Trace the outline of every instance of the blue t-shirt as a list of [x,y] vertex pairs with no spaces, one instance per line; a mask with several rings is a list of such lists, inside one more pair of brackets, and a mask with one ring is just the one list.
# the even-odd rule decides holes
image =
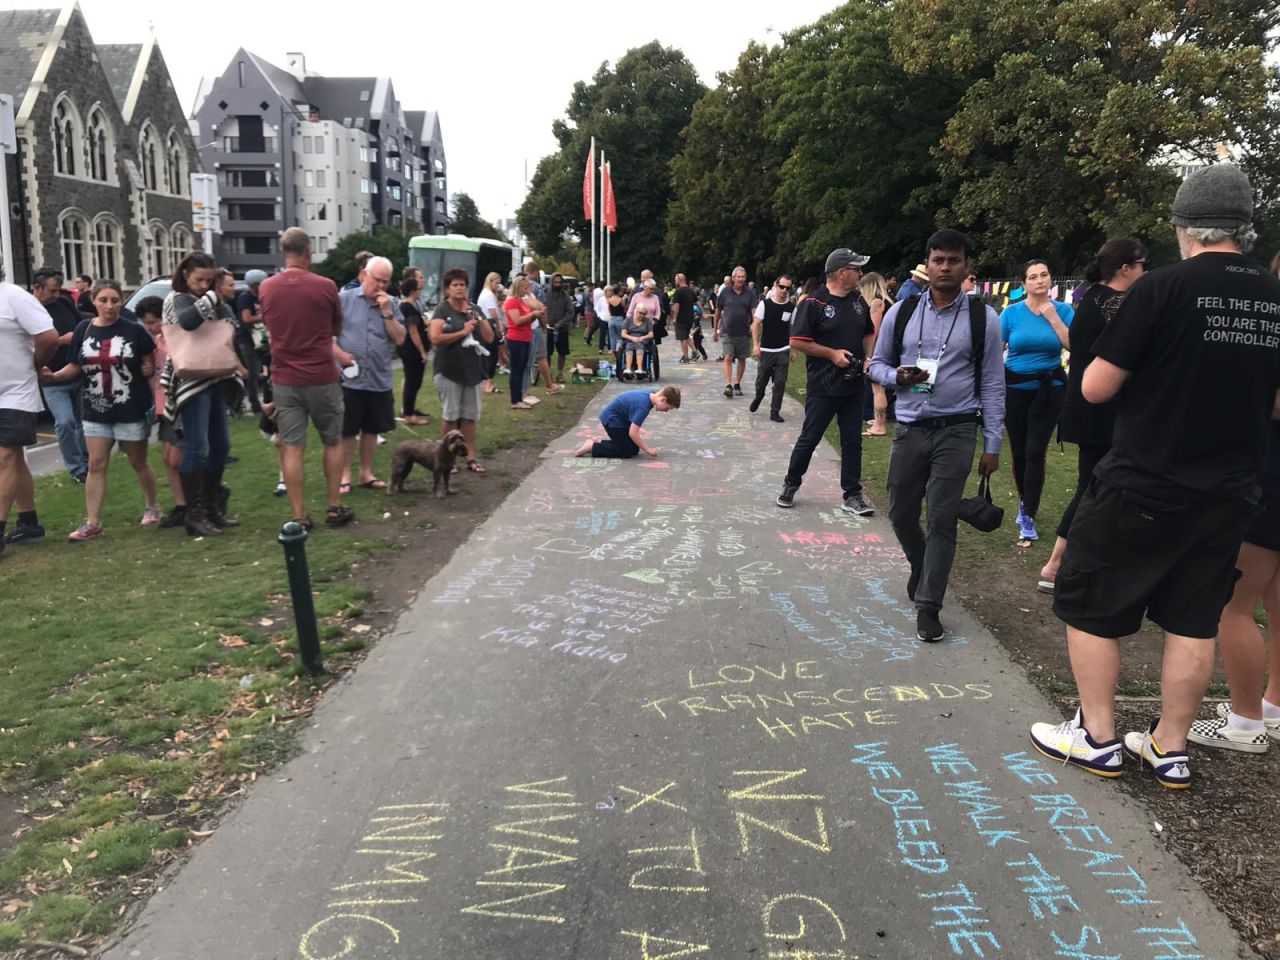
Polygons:
[[626,428],[632,423],[640,427],[653,408],[649,392],[645,390],[634,390],[621,393],[611,401],[601,413],[600,420],[605,427]]
[[[1049,322],[1043,317],[1033,313],[1024,301],[1008,306],[1000,316],[1002,340],[1009,346],[1005,364],[1009,371],[1020,374],[1034,374],[1061,368],[1063,346]],[[1069,304],[1051,300],[1063,324],[1069,328],[1075,311]],[[1024,383],[1008,384],[1011,389],[1038,390],[1039,382],[1029,381]]]

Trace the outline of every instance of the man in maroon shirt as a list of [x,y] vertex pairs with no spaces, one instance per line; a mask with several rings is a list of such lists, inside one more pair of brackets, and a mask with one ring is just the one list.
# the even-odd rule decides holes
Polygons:
[[304,455],[308,422],[314,423],[324,445],[323,467],[328,497],[325,523],[337,527],[354,519],[354,513],[340,503],[339,487],[343,462],[342,440],[343,402],[339,369],[334,358],[334,339],[342,332],[343,316],[334,282],[310,272],[312,253],[310,238],[304,230],[296,227],[285,230],[280,242],[286,269],[262,282],[260,289],[261,313],[271,341],[271,373],[276,421],[281,442],[281,466],[294,520],[310,525],[304,506]]

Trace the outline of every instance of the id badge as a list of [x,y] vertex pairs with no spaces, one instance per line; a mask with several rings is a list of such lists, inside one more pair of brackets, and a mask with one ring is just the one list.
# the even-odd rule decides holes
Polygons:
[[928,374],[927,380],[912,387],[912,392],[924,394],[932,393],[936,384],[938,363],[937,359],[918,358],[914,366]]

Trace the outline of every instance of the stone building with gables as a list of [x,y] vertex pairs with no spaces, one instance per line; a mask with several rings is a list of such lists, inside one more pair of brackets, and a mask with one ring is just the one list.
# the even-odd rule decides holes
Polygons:
[[13,243],[14,282],[24,284],[35,269],[49,265],[61,268],[66,276],[110,277],[130,287],[171,272],[175,263],[196,242],[191,226],[190,173],[200,169],[198,152],[165,62],[153,37],[139,44],[97,45],[77,4],[73,2],[59,10],[0,10],[0,91],[13,95],[19,154],[6,158]]

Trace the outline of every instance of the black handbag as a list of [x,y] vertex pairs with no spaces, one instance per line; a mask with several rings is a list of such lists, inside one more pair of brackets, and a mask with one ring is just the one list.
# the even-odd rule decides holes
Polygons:
[[961,499],[958,514],[959,518],[982,532],[989,533],[998,529],[1003,522],[1004,510],[992,501],[988,476],[980,479],[977,496]]

